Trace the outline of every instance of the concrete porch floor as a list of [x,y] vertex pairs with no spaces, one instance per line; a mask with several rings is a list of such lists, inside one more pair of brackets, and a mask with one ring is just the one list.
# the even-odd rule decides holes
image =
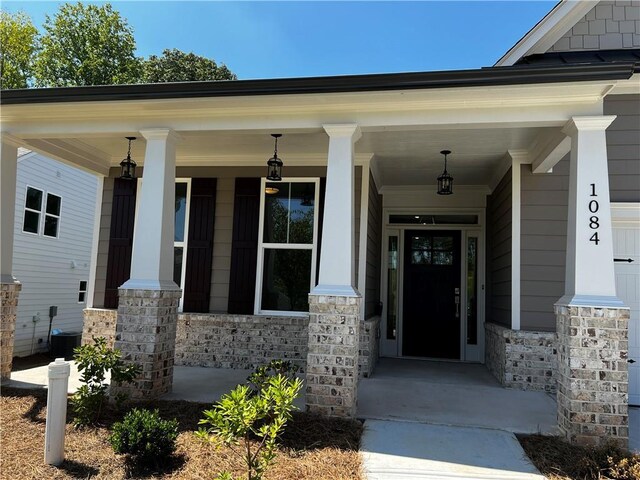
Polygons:
[[385,420],[400,420],[443,425],[482,427],[518,433],[557,433],[556,422],[557,407],[554,396],[545,393],[505,389],[493,378],[484,365],[447,362],[383,358],[379,363],[372,377],[360,380],[358,391],[358,417]]

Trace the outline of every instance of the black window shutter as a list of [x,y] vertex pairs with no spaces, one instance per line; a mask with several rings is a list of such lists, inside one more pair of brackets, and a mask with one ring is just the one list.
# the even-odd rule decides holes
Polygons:
[[217,183],[215,178],[193,178],[191,184],[187,255],[183,299],[183,311],[205,313],[209,311],[213,249],[216,196],[216,187]]
[[228,312],[235,314],[253,314],[256,283],[256,268],[258,243],[260,193],[261,178],[236,178],[235,190],[233,229],[229,291]]
[[104,304],[104,308],[118,308],[118,288],[130,278],[131,259],[135,216],[137,181],[115,178],[114,183],[114,189],[112,207],[106,279]]

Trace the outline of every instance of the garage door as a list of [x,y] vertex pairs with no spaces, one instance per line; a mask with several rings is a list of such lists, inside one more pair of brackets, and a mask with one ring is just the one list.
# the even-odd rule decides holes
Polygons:
[[615,269],[617,295],[631,310],[631,318],[629,326],[629,404],[640,406],[640,204],[619,204],[612,207]]

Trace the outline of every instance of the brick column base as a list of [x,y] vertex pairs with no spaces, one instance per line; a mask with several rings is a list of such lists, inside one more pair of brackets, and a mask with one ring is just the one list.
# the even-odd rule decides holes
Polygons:
[[308,412],[340,417],[356,417],[357,394],[360,322],[360,309],[361,297],[332,296],[322,295],[309,295],[309,309],[310,315],[306,383],[306,408]]
[[181,295],[181,290],[153,290],[119,289],[119,300],[115,339],[115,348],[121,350],[123,361],[141,365],[142,373],[133,384],[113,384],[109,392],[113,396],[122,393],[127,394],[132,399],[153,399],[170,392],[172,387],[177,317],[177,309]]
[[558,341],[558,389],[557,394],[558,422],[561,433],[571,442],[584,445],[598,445],[611,441],[627,449],[628,443],[628,372],[627,365],[629,308],[604,308],[555,305]]
[[17,282],[12,283],[0,283],[0,381],[9,380],[11,374],[17,312],[19,293],[21,289],[21,284]]

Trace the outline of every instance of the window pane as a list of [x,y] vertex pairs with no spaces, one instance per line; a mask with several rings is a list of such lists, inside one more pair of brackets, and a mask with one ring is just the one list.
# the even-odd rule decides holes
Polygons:
[[41,211],[42,201],[42,195],[43,195],[42,191],[29,187],[27,189],[25,204],[26,207],[34,210]]
[[453,238],[451,237],[434,237],[433,240],[433,248],[436,250],[452,250],[453,248]]
[[38,234],[38,227],[40,214],[33,212],[25,210],[24,222],[23,227],[23,231]]
[[79,291],[86,291],[87,289],[87,281],[80,281]]
[[46,213],[58,216],[60,215],[61,199],[58,195],[47,194]]
[[289,233],[289,243],[311,244],[313,241],[314,200],[315,200],[315,184],[309,183],[291,183],[291,190],[290,218]]
[[181,284],[182,273],[183,253],[183,247],[174,247],[174,259],[173,280],[180,288]]
[[453,252],[439,251],[433,251],[433,265],[453,265]]
[[79,292],[78,297],[78,302],[82,302],[81,303],[85,301],[86,292],[82,291],[83,292]]
[[397,308],[398,298],[397,294],[398,284],[398,236],[389,236],[388,253],[388,281],[387,304],[387,324],[386,335],[387,339],[394,340],[396,337],[397,313]]
[[431,252],[428,250],[412,250],[412,264],[427,264],[425,265],[431,264]]
[[58,237],[58,225],[59,219],[48,215],[45,215],[44,235],[51,237]]
[[416,236],[412,238],[412,249],[427,250],[431,248],[431,237],[429,236],[423,237],[425,236]]
[[477,256],[477,243],[478,239],[473,237],[468,238],[467,259],[467,344],[472,345],[477,345]]
[[187,183],[176,183],[175,188],[175,222],[174,241],[179,242],[184,242],[187,196]]
[[308,311],[308,294],[310,290],[311,266],[312,250],[305,250],[264,249],[264,263],[262,293],[262,310],[291,311],[299,311],[304,312]]
[[394,224],[407,224],[430,225],[447,225],[456,224],[460,225],[469,224],[478,224],[478,215],[445,215],[423,214],[415,214],[413,215],[390,215],[389,223]]
[[287,243],[289,222],[289,193],[290,183],[277,182],[279,183],[266,183],[265,204],[263,242],[268,243]]

